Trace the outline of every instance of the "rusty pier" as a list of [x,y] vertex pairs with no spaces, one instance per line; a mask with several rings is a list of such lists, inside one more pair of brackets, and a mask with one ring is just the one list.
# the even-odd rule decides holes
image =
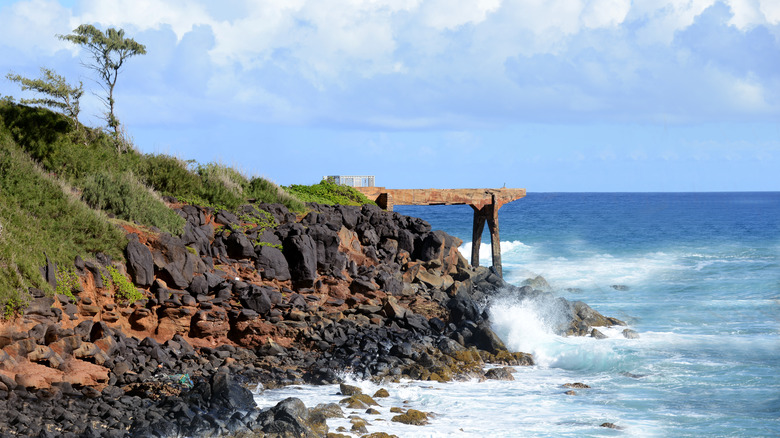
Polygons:
[[492,260],[492,265],[498,274],[502,275],[498,214],[498,210],[505,204],[525,197],[526,189],[509,188],[493,189],[388,189],[384,187],[354,187],[376,203],[382,208],[388,211],[392,211],[394,205],[470,205],[474,211],[473,221],[471,266],[479,266],[479,251],[485,223],[487,222],[491,240]]

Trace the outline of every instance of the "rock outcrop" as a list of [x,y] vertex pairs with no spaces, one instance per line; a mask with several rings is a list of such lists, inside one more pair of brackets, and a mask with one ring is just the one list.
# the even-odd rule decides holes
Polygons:
[[[425,221],[381,210],[374,206],[353,207],[310,204],[311,212],[300,220],[281,205],[258,204],[241,207],[240,214],[186,205],[177,208],[187,222],[183,236],[155,235],[128,228],[127,265],[102,257],[74,264],[80,280],[68,296],[47,297],[37,290],[23,316],[0,326],[0,411],[13,413],[0,427],[0,435],[197,436],[261,430],[267,436],[323,436],[327,431],[323,411],[308,410],[299,400],[287,399],[270,409],[259,411],[245,385],[277,386],[295,383],[337,383],[336,371],[347,369],[359,377],[391,380],[403,378],[443,381],[465,378],[511,379],[511,372],[501,367],[484,373],[483,364],[533,365],[530,354],[510,352],[490,327],[485,310],[495,295],[509,293],[559,310],[558,332],[571,335],[590,335],[593,326],[621,324],[580,302],[570,302],[534,287],[507,285],[491,268],[471,268],[458,251],[461,240],[431,228]],[[134,286],[144,298],[127,304],[116,298],[117,290]],[[133,284],[116,285],[107,272],[108,266],[128,275]],[[57,268],[46,266],[44,276]]]

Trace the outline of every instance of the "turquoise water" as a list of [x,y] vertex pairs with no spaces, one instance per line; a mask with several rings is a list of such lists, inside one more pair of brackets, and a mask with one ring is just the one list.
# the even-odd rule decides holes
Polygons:
[[[609,339],[565,338],[554,335],[546,323],[551,317],[545,309],[518,302],[511,295],[498,298],[489,311],[494,328],[512,349],[534,353],[537,366],[517,369],[514,382],[470,382],[439,384],[407,382],[389,388],[397,399],[386,402],[386,409],[395,402],[438,414],[428,427],[401,427],[380,416],[368,429],[410,436],[780,436],[780,193],[632,194],[533,194],[501,208],[499,218],[505,279],[515,285],[532,276],[543,275],[561,297],[584,301],[601,312],[624,320],[641,335],[639,340],[623,339],[619,329],[606,329]],[[464,239],[463,254],[470,254],[472,210],[468,206],[397,207],[396,211],[428,220],[432,226]],[[257,401],[268,404],[282,396],[297,395],[309,403],[339,400],[334,387],[304,387],[260,394]],[[577,390],[576,396],[565,395],[562,383],[586,382],[592,389]],[[485,234],[481,251],[482,264],[489,264],[489,236]],[[617,424],[621,431],[599,427],[603,421]],[[375,388],[368,382],[355,382],[368,391]]]

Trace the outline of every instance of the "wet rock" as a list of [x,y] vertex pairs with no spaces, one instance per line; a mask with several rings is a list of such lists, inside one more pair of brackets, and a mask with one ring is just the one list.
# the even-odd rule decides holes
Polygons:
[[485,376],[487,379],[496,380],[501,380],[510,381],[515,380],[512,374],[513,369],[508,367],[504,367],[500,368],[492,368],[486,371]]
[[545,278],[540,275],[533,278],[526,279],[520,286],[529,286],[534,289],[543,291],[547,292],[552,291],[552,287],[549,284]]
[[591,334],[590,336],[597,339],[604,339],[608,338],[607,336],[597,329],[593,328],[595,329],[592,329]]
[[348,397],[339,401],[339,404],[345,405],[348,409],[366,409],[371,406],[378,406],[378,403],[371,397],[365,394],[355,394]]
[[623,329],[622,334],[625,338],[630,339],[639,339],[639,333],[633,330],[629,329]]
[[410,409],[401,415],[397,415],[391,418],[391,421],[405,424],[414,425],[424,425],[428,423],[428,415],[425,413],[414,409]]
[[312,437],[325,435],[323,433],[318,433],[317,431],[327,430],[327,426],[324,425],[324,421],[320,422],[312,423],[309,411],[301,400],[296,398],[288,398],[278,403],[277,405],[261,413],[260,420],[262,425],[262,430],[267,436],[278,437]]
[[235,411],[245,411],[253,409],[256,407],[252,393],[247,389],[235,382],[230,373],[225,369],[218,372],[212,377],[211,386],[211,405],[217,414],[231,413]]
[[478,349],[487,351],[494,354],[500,351],[506,351],[507,349],[500,337],[491,329],[489,324],[487,321],[483,321],[474,329],[473,334],[469,342],[477,347]]
[[599,426],[602,427],[607,428],[621,430],[619,429],[623,429],[613,423],[607,422],[603,423]]
[[362,394],[362,390],[359,387],[355,386],[349,385],[343,383],[341,384],[340,385],[340,393],[343,395],[347,396],[351,396],[355,395]]
[[477,322],[481,320],[481,314],[476,304],[470,296],[463,292],[459,292],[447,302],[447,307],[450,311],[450,322],[458,324],[464,321],[472,321]]
[[585,303],[581,301],[575,301],[570,304],[573,306],[575,313],[580,320],[590,326],[609,326],[613,324],[608,319],[598,312],[593,309]]

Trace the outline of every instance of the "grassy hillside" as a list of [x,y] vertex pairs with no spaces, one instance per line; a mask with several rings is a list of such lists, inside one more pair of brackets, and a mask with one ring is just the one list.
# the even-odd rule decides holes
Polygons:
[[114,226],[109,223],[105,215],[88,207],[76,197],[69,194],[67,187],[63,187],[59,181],[42,170],[11,138],[7,132],[0,131],[0,244],[0,304],[9,304],[8,310],[21,306],[27,297],[26,291],[32,286],[51,292],[38,269],[45,264],[45,253],[53,261],[64,266],[71,265],[76,255],[84,256],[98,252],[104,252],[114,257],[121,257],[124,240],[122,233]]
[[194,165],[167,155],[142,154],[132,149],[118,154],[111,137],[101,131],[82,126],[76,128],[63,116],[48,110],[0,101],[0,304],[7,312],[23,304],[30,286],[52,292],[37,269],[45,264],[45,253],[60,266],[71,266],[76,254],[87,260],[99,251],[121,260],[126,241],[108,215],[173,234],[181,234],[184,220],[163,202],[162,196],[172,196],[183,202],[232,210],[249,201],[285,204],[293,212],[306,213],[305,202],[359,205],[370,201],[353,189],[324,182],[310,186],[294,185],[286,189],[260,177],[248,177],[238,170],[216,163]]

